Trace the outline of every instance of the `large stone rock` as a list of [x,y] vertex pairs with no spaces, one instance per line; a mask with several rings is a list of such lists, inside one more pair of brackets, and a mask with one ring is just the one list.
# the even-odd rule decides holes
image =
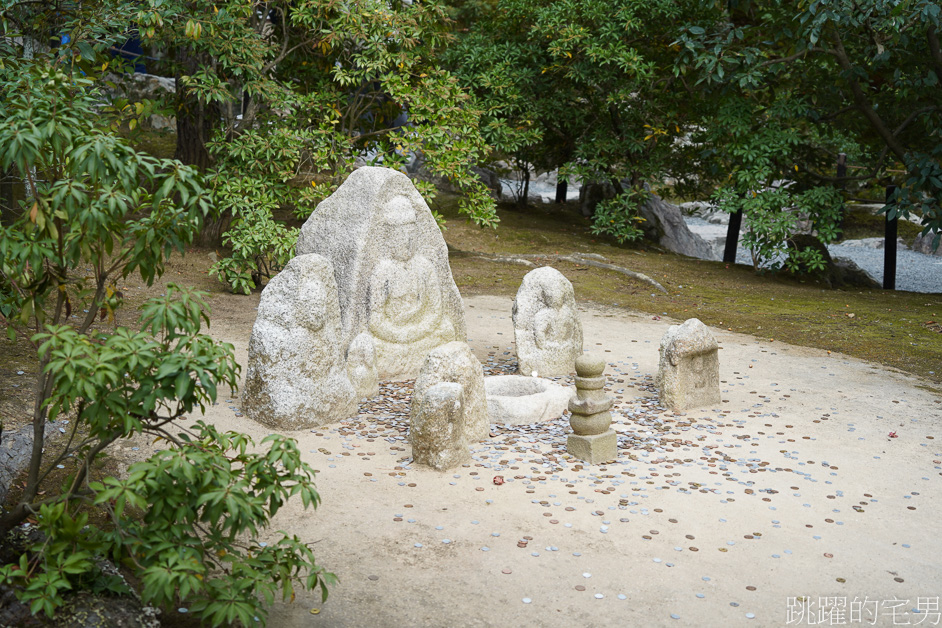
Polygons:
[[882,289],[882,283],[878,281],[851,259],[839,257],[831,258],[828,268],[826,279],[829,286],[835,288],[845,286],[861,287],[871,289]]
[[[645,220],[640,225],[646,238],[673,252],[684,255],[701,259],[715,259],[715,254],[712,246],[697,234],[692,232],[687,225],[680,207],[668,203],[653,193],[639,209],[639,216]],[[580,191],[580,207],[584,217],[593,217],[598,203],[616,196],[616,192],[612,184],[608,182],[584,183]]]
[[574,388],[564,387],[547,379],[520,375],[499,375],[484,377],[484,383],[488,412],[491,424],[512,425],[523,425],[553,420],[562,416],[575,392]]
[[[875,289],[881,289],[883,285],[871,276],[851,259],[838,257],[832,258],[828,249],[816,236],[809,234],[795,234],[790,236],[787,242],[789,250],[799,250],[810,249],[819,253],[827,266],[821,271],[816,271],[810,274],[821,278],[830,288],[837,288],[847,286]],[[879,248],[883,247],[883,239],[873,238],[874,242],[879,241]],[[848,244],[842,243],[843,247]]]
[[688,228],[680,208],[663,200],[656,195],[652,195],[640,208],[639,214],[644,220],[641,225],[647,239],[655,241],[661,246],[676,253],[701,259],[712,259],[714,255],[712,247],[704,240]]
[[339,293],[341,317],[341,343],[346,348],[359,334],[368,333],[373,341],[377,373],[380,378],[415,377],[431,349],[452,341],[466,339],[466,327],[461,299],[450,270],[445,242],[428,206],[405,174],[387,168],[363,167],[353,172],[333,195],[321,202],[302,228],[297,245],[297,254],[318,253],[333,262]]
[[608,199],[614,198],[617,194],[613,185],[607,182],[584,181],[579,190],[579,203],[581,212],[584,217],[589,218],[594,216],[597,205],[601,202]]
[[466,343],[456,341],[438,347],[429,353],[415,382],[412,405],[414,417],[417,408],[421,407],[428,390],[439,383],[447,382],[460,384],[463,389],[463,427],[470,442],[482,440],[488,437],[490,424],[486,401],[483,367]]
[[[916,236],[912,249],[914,251],[929,255],[942,256],[942,237],[937,233],[930,233],[926,235],[920,234]],[[941,240],[936,244],[936,238]]]
[[318,255],[309,254],[295,257],[268,284],[262,294],[248,349],[248,365],[242,400],[243,409],[250,418],[276,429],[295,430],[313,427],[347,418],[357,411],[357,396],[346,371],[343,348],[340,342],[340,315],[333,267],[328,260]]
[[465,390],[462,385],[450,382],[441,382],[427,389],[421,399],[413,399],[410,434],[414,462],[442,471],[456,467],[470,460],[470,444],[465,423]]
[[705,325],[695,317],[679,325],[671,326],[661,339],[659,366],[655,382],[660,387],[660,403],[665,407],[678,411],[720,404],[718,345],[713,335]]
[[574,292],[571,283],[558,271],[551,267],[542,267],[529,272],[524,278],[515,298],[512,314],[519,371],[525,375],[556,376],[571,373],[576,358],[582,355],[583,331],[575,306]]

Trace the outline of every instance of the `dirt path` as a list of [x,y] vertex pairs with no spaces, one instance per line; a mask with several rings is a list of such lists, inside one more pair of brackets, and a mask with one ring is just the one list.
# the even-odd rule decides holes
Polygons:
[[[313,595],[273,607],[269,625],[285,628],[297,626],[782,626],[810,604],[815,614],[829,608],[847,624],[893,625],[893,616],[930,625],[939,615],[913,613],[913,609],[932,610],[942,594],[938,524],[942,477],[942,404],[914,378],[844,357],[714,329],[721,346],[722,408],[679,415],[658,409],[650,379],[656,368],[658,341],[671,321],[582,307],[586,349],[603,351],[610,365],[620,451],[617,464],[583,468],[563,455],[567,422],[497,430],[498,435],[475,448],[472,465],[444,474],[408,466],[409,446],[405,439],[411,382],[390,383],[352,419],[317,430],[294,433],[307,460],[320,470],[317,483],[324,502],[315,513],[293,504],[279,514],[276,526],[315,542],[318,561],[340,577],[326,604]],[[484,296],[465,299],[471,346],[491,374],[509,369],[514,356],[510,298]],[[212,334],[233,343],[243,365],[257,297],[239,300],[238,316],[216,301]],[[219,426],[264,438],[268,431],[240,414],[238,400],[223,399],[206,417]],[[501,487],[493,484],[495,474],[508,479]]]

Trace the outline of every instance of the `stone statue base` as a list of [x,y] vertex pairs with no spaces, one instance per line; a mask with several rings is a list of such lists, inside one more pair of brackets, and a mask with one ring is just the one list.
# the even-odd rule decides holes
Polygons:
[[617,457],[617,438],[616,433],[612,428],[603,433],[595,435],[582,435],[572,434],[567,437],[567,450],[569,454],[590,464],[600,464],[615,461]]

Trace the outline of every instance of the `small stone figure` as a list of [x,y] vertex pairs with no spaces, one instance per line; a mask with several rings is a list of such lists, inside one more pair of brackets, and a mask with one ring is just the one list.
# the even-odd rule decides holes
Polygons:
[[410,434],[414,462],[442,471],[456,467],[470,460],[470,442],[463,424],[464,419],[465,401],[464,387],[459,384],[451,382],[441,382],[430,387],[419,401],[413,400]]
[[486,401],[483,371],[482,365],[474,355],[467,343],[455,341],[436,348],[429,353],[416,380],[413,395],[413,409],[421,405],[422,399],[428,389],[442,382],[457,383],[463,387],[463,427],[470,443],[488,438],[490,424]]
[[519,372],[525,375],[537,374],[545,377],[570,374],[573,362],[582,354],[583,336],[582,327],[576,311],[573,286],[561,273],[552,267],[541,267],[530,272],[524,277],[515,299],[513,309],[513,319]]
[[357,398],[347,374],[339,339],[340,317],[334,271],[329,261],[318,255],[312,254],[294,257],[279,274],[270,281],[263,291],[248,348],[248,363],[242,403],[248,417],[276,429],[293,430],[309,428],[340,420],[357,413]]
[[567,438],[567,450],[569,454],[590,464],[598,464],[612,461],[617,458],[617,434],[610,427],[612,417],[610,411],[613,401],[604,391],[606,379],[603,373],[606,365],[604,358],[595,354],[585,354],[575,360],[577,396],[568,403],[571,414],[570,423],[574,433]]
[[371,336],[366,333],[361,333],[353,341],[347,349],[346,359],[349,377],[359,399],[372,397],[378,394],[379,390],[378,376],[375,364],[375,353]]
[[718,345],[710,330],[698,319],[692,318],[679,325],[671,326],[661,339],[659,365],[656,382],[660,390],[660,404],[677,412],[701,407],[715,406],[721,403],[719,375]]

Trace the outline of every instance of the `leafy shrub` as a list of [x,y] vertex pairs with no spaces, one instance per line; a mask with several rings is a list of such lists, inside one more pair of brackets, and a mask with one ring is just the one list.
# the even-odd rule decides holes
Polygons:
[[743,245],[751,251],[754,269],[776,270],[784,268],[792,272],[804,272],[824,270],[825,262],[819,251],[809,247],[794,248],[789,246],[789,237],[798,232],[801,221],[810,222],[820,241],[825,244],[835,241],[838,236],[843,200],[839,191],[829,187],[817,187],[796,194],[784,187],[764,189],[740,195],[730,188],[721,188],[714,196],[714,200],[722,210],[731,213],[743,210],[745,232],[743,236]]
[[[299,494],[305,507],[319,503],[310,468],[302,462],[294,441],[273,435],[262,442],[268,449],[256,452],[246,435],[219,432],[203,423],[180,435],[172,424],[216,401],[220,386],[236,387],[239,369],[231,347],[200,332],[209,319],[207,306],[200,292],[168,284],[165,293],[146,302],[134,327],[117,326],[115,316],[125,301],[117,283],[133,274],[150,287],[161,276],[172,252],[183,253],[215,208],[198,172],[176,161],[155,159],[132,149],[125,141],[95,125],[108,123],[98,113],[99,96],[83,73],[67,74],[55,59],[37,53],[32,59],[0,62],[0,147],[0,169],[9,170],[30,190],[13,219],[0,226],[0,309],[9,336],[33,345],[39,361],[33,417],[34,445],[21,498],[0,514],[0,535],[7,534],[32,514],[45,536],[14,563],[0,567],[0,579],[14,587],[33,612],[53,616],[67,593],[83,586],[116,591],[122,586],[100,572],[100,558],[107,556],[133,570],[145,582],[144,599],[160,604],[188,604],[198,617],[213,625],[265,621],[264,607],[278,591],[291,598],[296,582],[307,589],[325,588],[334,578],[316,567],[310,547],[284,534],[268,546],[256,541],[288,498]],[[132,467],[128,478],[91,481],[90,468],[113,442],[135,435],[158,437],[169,448]],[[70,417],[64,447],[55,453],[42,447],[46,422]],[[58,494],[45,497],[39,489],[57,466],[71,472]],[[103,528],[88,522],[89,507],[108,513],[113,524]]]
[[289,261],[293,255],[298,233],[297,229],[287,227],[273,219],[272,213],[279,205],[272,192],[264,188],[262,183],[245,178],[226,180],[216,192],[217,203],[223,211],[229,211],[233,218],[229,230],[223,234],[223,243],[231,249],[230,256],[221,259],[211,267],[210,274],[229,284],[233,293],[249,294],[253,288],[261,288],[263,277],[269,278]]
[[603,200],[596,206],[591,233],[598,235],[607,235],[613,237],[621,244],[638,240],[643,237],[643,231],[639,225],[645,220],[639,216],[639,207],[647,198],[649,194],[642,190],[630,189],[614,198]]

